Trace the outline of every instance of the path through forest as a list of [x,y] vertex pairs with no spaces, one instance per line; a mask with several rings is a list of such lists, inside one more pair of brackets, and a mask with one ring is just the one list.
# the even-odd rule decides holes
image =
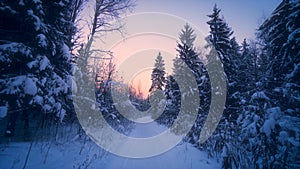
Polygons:
[[[148,158],[136,159],[120,157],[104,151],[92,142],[86,142],[83,147],[82,141],[74,140],[63,144],[46,142],[43,143],[37,142],[12,142],[8,144],[0,144],[0,169],[15,168],[23,168],[25,163],[26,163],[26,168],[31,169],[36,169],[43,168],[47,169],[62,168],[82,168],[107,169],[183,169],[181,168],[190,169],[194,169],[198,168],[207,169],[211,169],[220,168],[220,164],[213,159],[208,159],[207,154],[200,151],[188,143],[181,143],[172,149],[160,155]],[[133,137],[150,137],[158,134],[166,129],[166,127],[162,126],[155,122],[144,124],[136,124],[130,134]],[[26,157],[28,157],[27,162],[26,161]],[[30,148],[30,153],[28,154],[29,150]]]

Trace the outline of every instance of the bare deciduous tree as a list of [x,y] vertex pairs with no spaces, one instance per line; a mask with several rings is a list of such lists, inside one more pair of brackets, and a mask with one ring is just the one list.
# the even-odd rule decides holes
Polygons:
[[95,35],[95,33],[100,32],[116,31],[120,31],[123,25],[114,23],[115,24],[111,24],[111,21],[116,20],[114,21],[119,21],[121,15],[129,11],[133,8],[134,4],[132,0],[95,0],[94,5],[94,11],[90,28],[90,34],[89,39]]
[[[88,61],[91,57],[92,53],[98,56],[101,56],[105,54],[112,58],[112,52],[101,49],[97,49],[97,51],[92,51],[91,49],[92,43],[95,37],[99,38],[103,35],[108,32],[115,31],[122,33],[122,29],[123,25],[120,20],[123,14],[125,14],[133,8],[134,4],[133,0],[91,0],[87,2],[94,9],[89,12],[90,17],[86,22],[88,27],[88,31],[87,40],[86,44],[81,46],[81,49],[79,55],[79,62],[83,62],[85,66],[88,65]],[[106,77],[111,78],[112,74],[112,71],[108,71]],[[99,63],[99,58],[93,60],[98,60]],[[110,62],[110,68],[112,63]]]

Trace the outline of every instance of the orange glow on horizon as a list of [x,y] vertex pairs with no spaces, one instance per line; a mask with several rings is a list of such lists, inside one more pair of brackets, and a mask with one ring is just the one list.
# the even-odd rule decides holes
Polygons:
[[143,34],[141,35],[136,35],[121,41],[112,47],[111,51],[113,52],[115,62],[118,74],[117,76],[123,79],[125,84],[131,85],[137,92],[139,91],[143,94],[143,98],[147,97],[149,93],[149,89],[151,85],[151,75],[155,60],[159,52],[161,52],[165,62],[166,74],[171,74],[172,70],[173,61],[171,61],[175,58],[176,50],[176,39],[164,35],[156,34]]
[[130,81],[130,85],[135,89],[138,94],[140,91],[144,99],[147,98],[147,97],[149,93],[149,89],[151,86],[151,76],[152,70],[148,69],[149,70],[144,70],[137,73]]

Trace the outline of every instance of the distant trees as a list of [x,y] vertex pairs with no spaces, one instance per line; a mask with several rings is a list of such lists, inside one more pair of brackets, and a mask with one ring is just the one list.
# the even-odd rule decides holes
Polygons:
[[[200,92],[201,103],[197,120],[188,136],[187,140],[202,149],[207,150],[209,154],[218,158],[222,157],[222,168],[292,168],[296,166],[297,142],[299,131],[296,126],[300,124],[300,118],[294,113],[299,112],[299,89],[299,66],[299,45],[295,45],[299,38],[299,18],[294,16],[299,15],[299,1],[292,1],[284,0],[275,10],[270,17],[259,27],[257,40],[245,40],[240,44],[236,41],[232,30],[221,15],[218,7],[214,6],[212,14],[207,16],[211,19],[207,22],[210,28],[210,34],[206,39],[208,43],[207,47],[211,49],[207,55],[207,65],[203,64],[199,59],[199,54],[195,51],[193,44],[196,37],[190,25],[185,25],[179,36],[179,42],[177,46],[178,58],[174,59],[174,67],[173,74],[167,77],[165,93],[168,100],[166,109],[159,121],[170,126],[180,109],[180,103],[190,91],[184,93],[180,90],[176,80],[186,78],[180,73],[184,63],[192,70],[197,81]],[[203,144],[198,144],[198,138],[204,120],[209,109],[211,89],[210,80],[215,78],[213,72],[208,79],[206,66],[211,66],[219,59],[222,63],[227,81],[227,98],[224,113],[217,129],[207,142]],[[188,83],[187,79],[183,83]]]

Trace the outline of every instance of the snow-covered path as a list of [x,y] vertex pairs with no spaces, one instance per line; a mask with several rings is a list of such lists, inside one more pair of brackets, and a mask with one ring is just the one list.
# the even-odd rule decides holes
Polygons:
[[[94,143],[88,142],[83,146],[79,141],[74,141],[60,145],[53,143],[34,143],[30,152],[26,168],[31,169],[36,169],[43,168],[47,169],[64,168],[68,169],[75,168],[84,168],[88,166],[87,168],[100,169],[200,169],[213,169],[220,168],[220,164],[213,159],[208,159],[206,153],[200,151],[188,143],[181,143],[170,150],[164,153],[154,157],[137,159],[121,157],[107,152],[95,145]],[[23,168],[30,143],[9,143],[8,147],[0,143],[0,169],[13,168]],[[144,124],[137,124],[129,135],[133,137],[142,137],[140,138],[150,137],[158,134],[165,130],[166,128],[154,122],[150,123]]]
[[[206,153],[200,151],[188,143],[182,143],[177,145],[177,146],[166,152],[157,156],[146,158],[138,159],[126,158],[110,154],[106,157],[108,157],[104,166],[104,169],[200,169],[198,168],[205,169],[213,169],[220,168],[220,165],[213,159],[208,159]],[[154,136],[166,130],[166,127],[160,125],[155,122],[144,124],[137,124],[131,132],[129,136],[134,137],[144,138]]]
[[221,167],[215,160],[207,158],[207,154],[196,149],[191,144],[183,143],[185,144],[178,145],[169,151],[160,155],[154,157],[141,159],[133,159],[125,158],[113,155],[110,155],[104,166],[105,169],[200,169],[198,168],[205,169],[216,169]]

